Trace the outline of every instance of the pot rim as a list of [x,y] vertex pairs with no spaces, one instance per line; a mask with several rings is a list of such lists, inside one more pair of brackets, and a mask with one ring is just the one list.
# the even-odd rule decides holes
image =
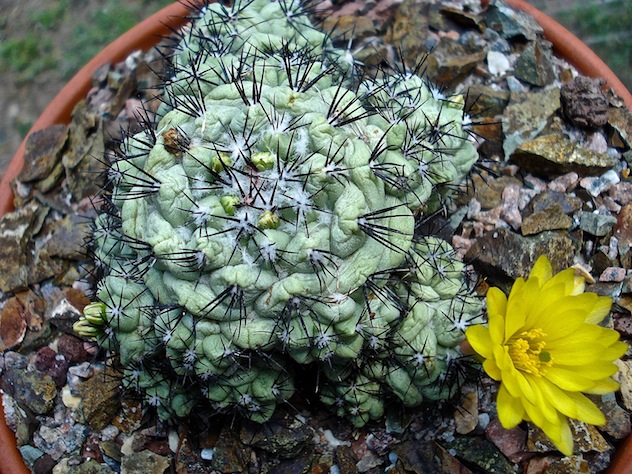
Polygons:
[[[0,182],[0,217],[14,209],[13,194],[10,183],[20,172],[23,166],[26,140],[31,133],[59,123],[68,123],[75,104],[86,96],[91,87],[93,74],[103,64],[122,61],[135,50],[148,50],[163,38],[188,21],[191,9],[198,5],[209,3],[204,0],[180,0],[162,9],[137,25],[111,43],[84,66],[62,89],[54,98],[33,125],[18,148]],[[544,30],[544,36],[552,43],[556,52],[585,75],[606,79],[606,87],[611,87],[618,96],[622,98],[628,108],[632,109],[632,96],[626,87],[608,66],[585,44],[572,33],[543,12],[523,0],[506,0],[512,7],[532,15]],[[5,468],[0,471],[18,474],[29,474],[29,470],[25,465],[17,445],[15,435],[7,426],[3,409],[0,405],[0,464]],[[632,463],[632,433],[618,447],[607,471],[609,474],[626,473]],[[485,8],[491,0],[480,0]]]

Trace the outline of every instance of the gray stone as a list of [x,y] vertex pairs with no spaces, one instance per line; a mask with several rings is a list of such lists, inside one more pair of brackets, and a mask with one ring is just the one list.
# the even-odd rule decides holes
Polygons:
[[616,439],[625,439],[632,431],[632,425],[630,415],[628,412],[617,404],[616,400],[610,400],[601,404],[600,407],[606,418],[606,425],[599,428],[602,431]]
[[57,388],[54,381],[50,376],[37,372],[23,372],[10,369],[3,374],[2,383],[3,390],[13,396],[20,406],[37,414],[45,414],[52,410],[57,392]]
[[269,421],[263,424],[257,424],[250,422],[245,422],[240,431],[239,435],[242,442],[249,446],[258,448],[283,458],[290,458],[294,456],[308,444],[314,435],[314,430],[297,418],[287,414],[280,416],[275,416]]
[[19,448],[20,453],[22,456],[26,464],[32,466],[38,459],[44,455],[43,451],[35,447],[28,445],[24,445]]
[[171,463],[168,457],[156,454],[148,450],[143,451],[122,457],[121,468],[121,474],[162,474],[170,468]]
[[617,218],[604,211],[596,211],[592,212],[584,211],[579,211],[578,214],[580,229],[592,235],[601,237],[606,236],[617,222]]
[[515,75],[518,79],[536,86],[541,87],[551,84],[555,79],[555,74],[551,60],[551,55],[550,50],[546,50],[542,45],[540,41],[537,40],[526,47],[516,62],[515,71]]
[[511,8],[508,4],[501,0],[493,0],[489,5],[487,9],[485,18],[487,26],[499,33],[504,38],[509,39],[521,36],[530,40],[535,40],[538,34],[543,31],[541,26],[537,23],[533,17],[523,12]]
[[505,138],[503,145],[505,156],[510,157],[518,146],[524,142],[535,138],[546,126],[550,118],[559,108],[559,88],[549,88],[544,90],[535,92],[512,92],[510,102],[505,109],[502,121]]
[[513,466],[501,452],[491,442],[484,438],[477,437],[456,436],[453,441],[444,444],[444,447],[455,451],[458,457],[466,461],[475,465],[484,472],[488,473],[505,474],[514,474]]

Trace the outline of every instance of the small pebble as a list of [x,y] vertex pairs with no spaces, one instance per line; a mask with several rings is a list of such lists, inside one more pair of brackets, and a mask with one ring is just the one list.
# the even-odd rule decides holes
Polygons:
[[592,196],[597,197],[602,193],[609,190],[613,186],[619,183],[620,179],[617,173],[612,169],[607,171],[599,177],[589,177],[583,178],[580,182],[580,186],[588,191]]
[[205,448],[207,449],[202,449],[201,452],[200,456],[203,460],[207,460],[209,461],[213,459],[214,453],[214,449],[212,448]]
[[622,282],[625,278],[626,274],[626,270],[624,268],[616,267],[608,267],[603,271],[599,277],[599,281],[604,282]]
[[548,184],[548,188],[553,191],[566,192],[573,189],[577,184],[579,180],[579,175],[575,172],[569,172],[558,177],[553,180]]
[[487,55],[487,59],[488,67],[490,73],[495,76],[501,76],[511,68],[510,63],[506,55],[500,52],[490,50]]

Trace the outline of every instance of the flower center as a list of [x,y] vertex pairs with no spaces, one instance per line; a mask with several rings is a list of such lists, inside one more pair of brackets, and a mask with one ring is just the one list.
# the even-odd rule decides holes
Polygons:
[[544,350],[546,343],[544,340],[547,335],[539,328],[523,332],[508,341],[508,351],[511,358],[516,369],[537,376],[542,376],[546,368],[552,365],[552,359],[550,353]]

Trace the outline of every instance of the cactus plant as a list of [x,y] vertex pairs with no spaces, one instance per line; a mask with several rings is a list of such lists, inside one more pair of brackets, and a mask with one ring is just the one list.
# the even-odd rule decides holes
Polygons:
[[95,338],[101,346],[115,353],[123,369],[124,386],[139,391],[162,417],[185,416],[202,401],[221,412],[236,412],[261,423],[295,392],[293,372],[298,365],[314,365],[322,378],[321,399],[358,426],[383,415],[385,399],[398,398],[407,406],[450,395],[443,378],[468,325],[479,320],[480,306],[451,247],[443,240],[415,235],[416,216],[436,210],[466,175],[478,156],[469,137],[469,119],[458,96],[447,98],[420,76],[402,66],[369,74],[356,64],[348,50],[335,47],[330,36],[311,26],[307,5],[294,0],[235,0],[230,7],[217,2],[201,8],[197,19],[182,35],[173,62],[173,74],[167,81],[157,124],[127,138],[108,169],[102,209],[95,222],[91,249],[95,264],[95,299],[76,326],[78,333]]

